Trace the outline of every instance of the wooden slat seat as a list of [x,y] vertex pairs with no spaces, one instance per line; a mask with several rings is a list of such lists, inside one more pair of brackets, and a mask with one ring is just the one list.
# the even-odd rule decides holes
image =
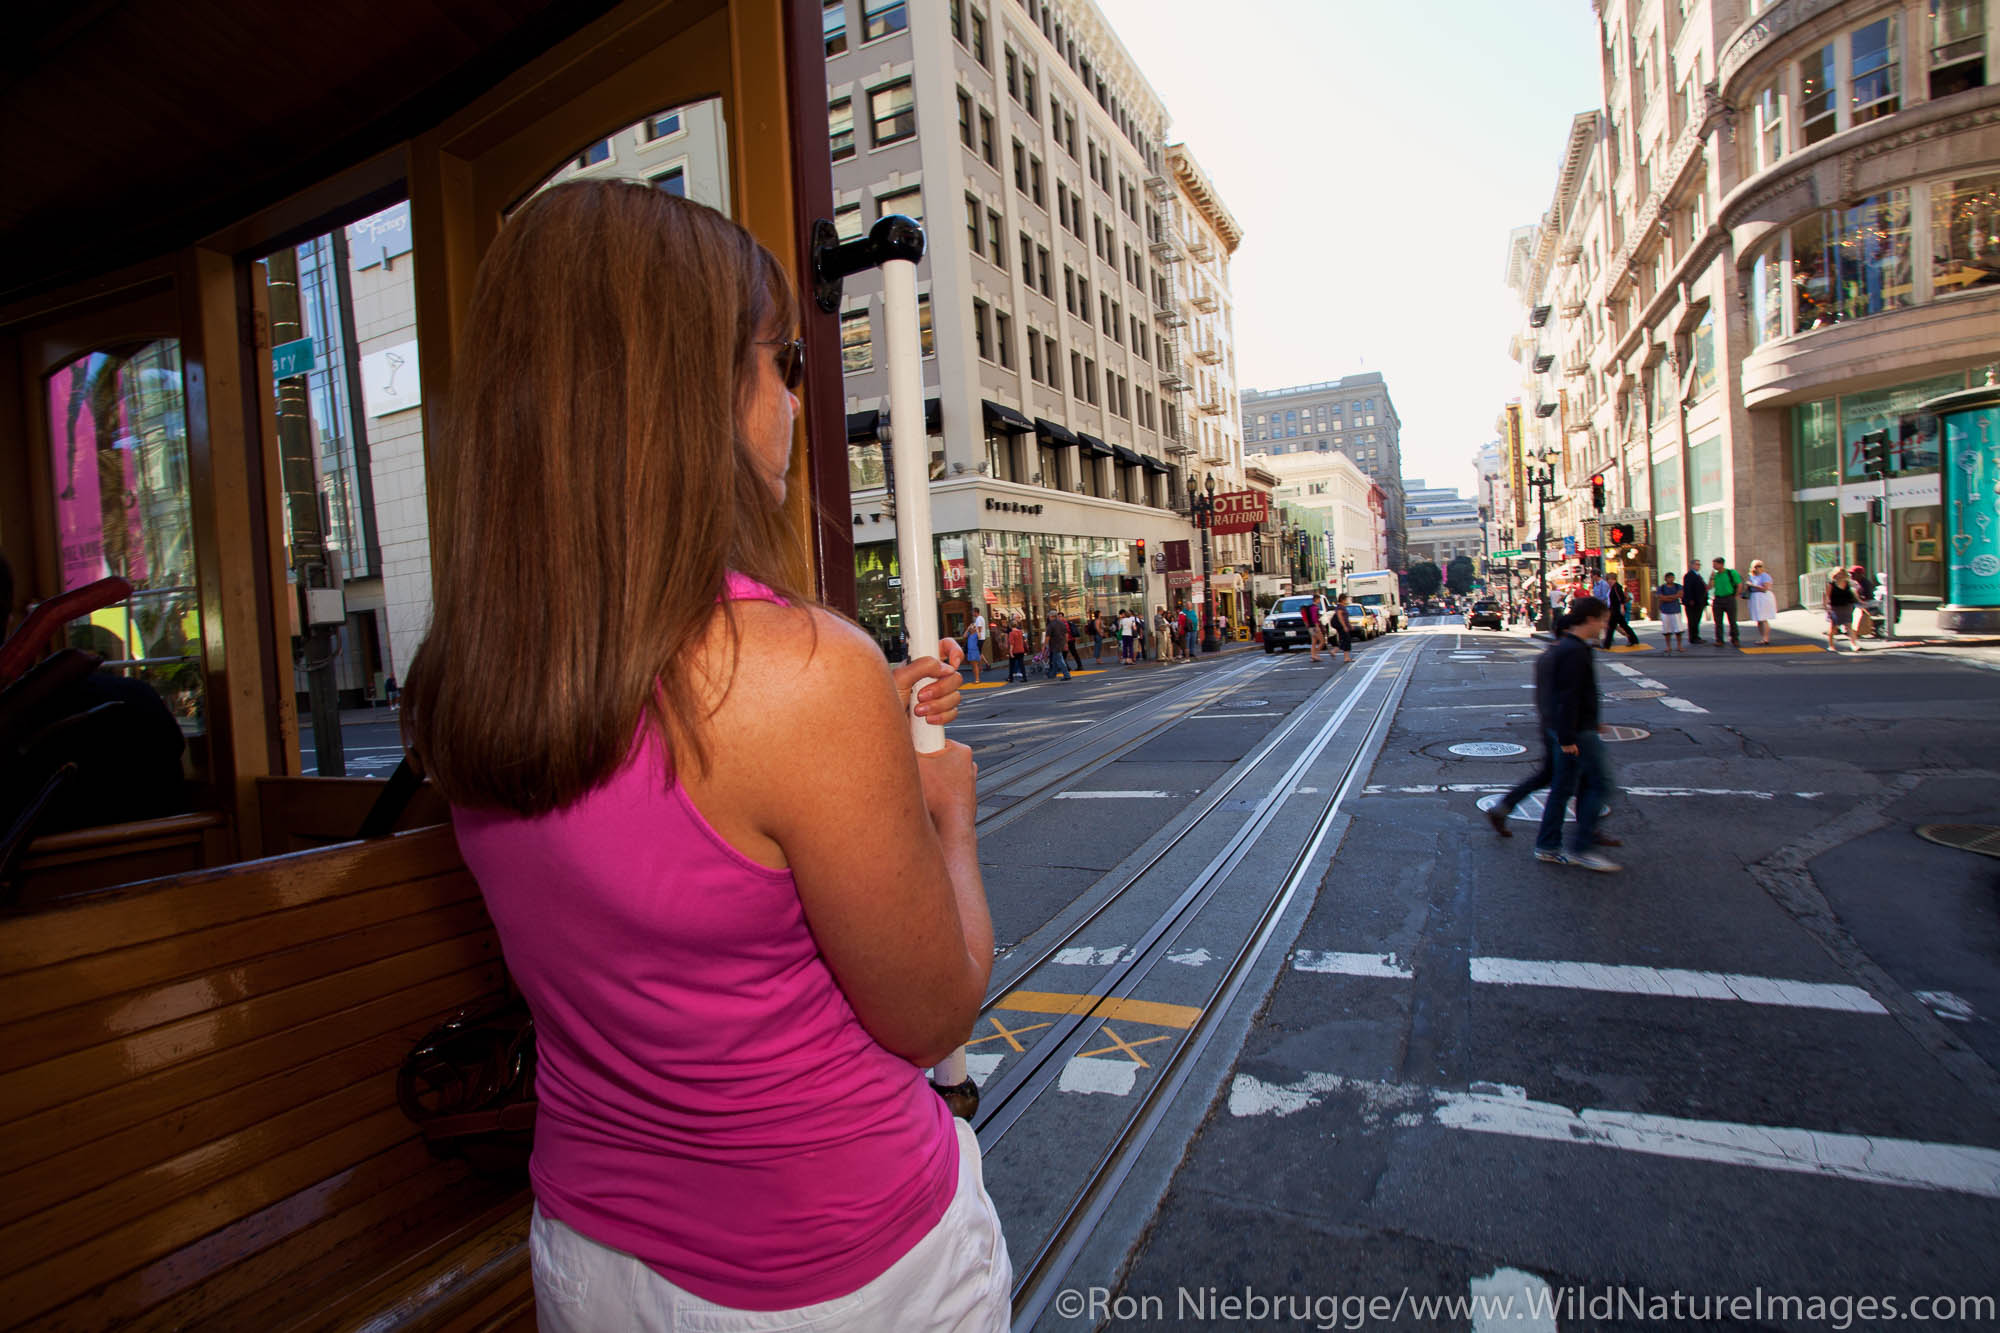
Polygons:
[[186,872],[214,864],[227,858],[227,819],[217,812],[197,812],[143,821],[95,827],[44,836],[29,843],[6,895],[14,905],[33,906],[115,885]]
[[49,908],[0,915],[0,1309],[7,1327],[74,1330],[137,1327],[225,1329],[496,1328],[529,1318],[526,1181],[489,1179],[432,1156],[396,1104],[395,1074],[417,1038],[462,1008],[499,999],[506,986],[497,938],[448,825],[128,885]]

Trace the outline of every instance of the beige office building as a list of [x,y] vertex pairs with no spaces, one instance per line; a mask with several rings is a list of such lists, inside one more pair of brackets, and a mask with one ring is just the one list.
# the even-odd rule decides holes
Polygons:
[[[1649,519],[1652,535],[1625,572],[1640,581],[1720,554],[1740,568],[1762,558],[1776,576],[1781,605],[1816,599],[1825,570],[1837,564],[1893,565],[1900,594],[1941,596],[1940,544],[1954,535],[1940,498],[1936,425],[1915,409],[1929,397],[1980,382],[2000,358],[2000,90],[1992,82],[2000,6],[1975,0],[1783,0],[1758,4],[1599,0],[1603,100],[1594,129],[1578,124],[1522,287],[1541,404],[1561,423],[1564,480],[1572,497],[1598,466],[1612,472],[1613,505]],[[1886,530],[1868,522],[1867,500],[1883,488],[1862,478],[1860,440],[1887,431],[1896,465]]]

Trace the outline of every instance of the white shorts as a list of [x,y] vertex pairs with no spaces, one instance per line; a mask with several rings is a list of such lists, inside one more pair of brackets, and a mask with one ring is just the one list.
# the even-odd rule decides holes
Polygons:
[[683,1329],[709,1333],[876,1333],[880,1330],[935,1330],[953,1333],[1003,1333],[1010,1325],[1011,1266],[999,1220],[985,1187],[977,1139],[967,1122],[954,1119],[960,1151],[956,1194],[942,1218],[918,1243],[879,1276],[850,1294],[817,1305],[782,1311],[743,1311],[706,1301],[674,1285],[638,1259],[590,1239],[534,1209],[530,1238],[537,1326],[541,1333],[675,1333]]
[[1662,610],[1660,616],[1663,632],[1667,634],[1682,634],[1686,632],[1686,623],[1684,615],[1679,610]]

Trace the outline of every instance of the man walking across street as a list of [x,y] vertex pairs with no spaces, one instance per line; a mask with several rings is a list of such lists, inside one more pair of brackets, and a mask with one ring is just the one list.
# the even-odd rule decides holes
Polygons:
[[1730,647],[1739,645],[1736,603],[1737,594],[1742,585],[1742,576],[1728,566],[1724,557],[1714,557],[1707,588],[1713,604],[1716,647],[1723,646],[1723,621],[1727,618]]
[[[1553,772],[1535,847],[1536,860],[1606,872],[1623,869],[1596,851],[1595,824],[1611,788],[1610,772],[1599,731],[1599,698],[1594,672],[1592,643],[1603,635],[1609,622],[1609,607],[1594,597],[1579,598],[1559,628],[1556,643],[1537,660],[1535,690],[1538,710],[1553,762]],[[1564,814],[1573,795],[1576,802],[1576,818],[1566,850],[1563,845]]]
[[1698,560],[1691,558],[1685,577],[1682,581],[1683,595],[1682,601],[1688,624],[1688,641],[1693,644],[1702,643],[1701,626],[1709,602],[1709,591]]
[[1011,683],[1018,679],[1023,683],[1027,682],[1026,658],[1027,644],[1025,633],[1017,616],[1012,622],[1007,635],[1007,648],[1009,655],[1009,671],[1006,683]]
[[1609,650],[1614,634],[1622,627],[1630,646],[1638,646],[1639,640],[1630,623],[1627,613],[1630,603],[1629,597],[1621,580],[1604,580],[1599,581],[1606,584],[1608,593],[1607,603],[1609,610],[1602,646]]

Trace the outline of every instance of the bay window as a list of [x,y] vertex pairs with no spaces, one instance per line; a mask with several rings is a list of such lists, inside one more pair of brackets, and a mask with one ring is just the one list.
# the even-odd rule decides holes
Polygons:
[[1900,87],[1896,21],[1891,15],[1856,30],[1849,35],[1850,67],[1850,125],[1858,125],[1894,113],[1900,106]]
[[1940,298],[2000,283],[2000,174],[1931,182],[1930,192],[1931,281],[1935,295]]
[[1838,128],[1837,82],[1835,72],[1835,49],[1831,43],[1799,61],[1801,146],[1809,146],[1831,136]]

